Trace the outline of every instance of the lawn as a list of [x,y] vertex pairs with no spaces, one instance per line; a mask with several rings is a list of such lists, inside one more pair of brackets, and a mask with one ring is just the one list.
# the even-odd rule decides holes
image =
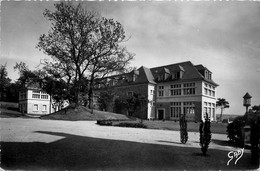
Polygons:
[[[168,130],[180,131],[180,126],[178,120],[177,122],[173,121],[165,121],[153,120],[155,121],[147,120],[142,120],[143,124],[149,129],[153,129]],[[227,126],[227,124],[225,123],[216,123],[212,122],[211,125],[211,132],[214,133],[222,134],[226,134]],[[187,122],[188,133],[189,132],[199,132],[199,127],[200,123],[191,122]],[[134,123],[141,122],[141,120],[137,120],[135,121],[113,121],[113,124],[111,125],[117,125],[120,123],[124,122],[128,122]]]

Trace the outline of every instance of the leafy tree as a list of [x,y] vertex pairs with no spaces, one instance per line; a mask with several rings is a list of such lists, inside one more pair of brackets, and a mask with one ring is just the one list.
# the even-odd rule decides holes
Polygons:
[[19,102],[19,91],[20,85],[18,81],[14,82],[16,83],[11,83],[7,88],[7,94],[6,101],[11,102],[17,102],[15,103]]
[[243,146],[242,133],[242,128],[246,125],[246,121],[245,116],[239,116],[235,118],[233,122],[229,123],[227,127],[227,133],[229,140],[229,141],[233,142],[237,145],[242,147]]
[[185,117],[185,115],[181,115],[180,120],[180,131],[181,143],[185,144],[187,142],[188,138],[187,125],[187,121]]
[[73,101],[77,106],[79,102],[80,87],[83,85],[84,78],[89,80],[89,101],[91,100],[93,92],[92,89],[94,85],[94,79],[97,77],[102,77],[117,71],[122,71],[128,64],[131,59],[133,59],[133,55],[127,51],[125,47],[121,46],[121,43],[125,41],[125,32],[122,25],[118,22],[112,19],[108,19],[100,16],[98,13],[86,11],[82,6],[82,4],[78,4],[77,6],[73,6],[71,2],[62,2],[54,5],[56,9],[54,12],[46,9],[43,16],[52,22],[52,26],[48,33],[40,36],[37,47],[46,54],[52,57],[52,60],[46,60],[41,63],[46,67],[44,67],[48,72],[48,74],[53,75],[57,74],[61,78],[68,84],[70,94],[74,97]]
[[37,70],[31,71],[26,64],[27,63],[21,62],[20,63],[16,63],[15,67],[14,65],[14,70],[18,70],[20,75],[20,77],[18,79],[18,85],[19,83],[21,87],[26,86],[26,84],[33,83],[37,83],[42,84],[43,79],[41,78],[44,77],[45,73],[45,72],[41,70]]
[[141,108],[146,105],[148,101],[147,98],[140,94],[135,93],[131,96],[127,96],[119,97],[115,99],[115,112],[119,113],[123,113],[123,111],[127,111],[129,116],[131,116],[137,112],[140,112]]
[[218,98],[217,103],[216,101],[216,106],[221,108],[220,121],[222,121],[223,110],[226,108],[229,108],[230,106],[228,101],[225,100],[227,99],[222,98]]
[[255,112],[260,112],[260,105],[255,105],[252,107],[252,111]]
[[11,79],[9,77],[8,79],[8,74],[6,66],[6,63],[5,65],[1,65],[0,68],[0,100],[2,101],[6,101],[8,88],[9,87],[11,83]]
[[201,121],[199,129],[200,135],[200,141],[201,151],[202,151],[205,156],[207,151],[207,150],[211,140],[210,122],[210,120],[208,116],[208,114],[206,114],[205,122]]
[[50,103],[55,103],[55,105],[57,105],[60,110],[61,108],[62,103],[63,105],[64,100],[68,100],[70,101],[68,94],[68,88],[66,83],[62,80],[56,80],[51,77],[46,76],[43,81],[42,88],[42,89],[52,97],[51,100],[54,99],[54,100],[55,101]]
[[108,91],[104,91],[100,92],[98,100],[100,110],[101,110],[104,111],[102,110],[107,111],[110,104],[111,105],[112,105],[114,96],[114,93],[112,91],[106,90]]
[[251,149],[251,160],[252,164],[256,164],[259,168],[259,154],[260,138],[260,115],[256,115],[258,116],[252,121],[250,125],[251,129],[250,137]]

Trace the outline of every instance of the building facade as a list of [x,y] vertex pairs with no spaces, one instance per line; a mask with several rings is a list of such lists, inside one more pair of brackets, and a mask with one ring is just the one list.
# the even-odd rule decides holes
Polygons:
[[[36,85],[30,85],[32,86],[27,86],[23,88],[19,91],[19,109],[21,113],[26,114],[42,115],[46,115],[57,111],[61,109],[56,105],[54,101],[51,97],[50,95],[43,91]],[[65,102],[64,103],[62,106],[65,107],[69,105],[69,103]]]
[[[107,87],[115,93],[115,97],[119,97],[130,96],[134,94],[142,94],[142,96],[147,98],[147,103],[143,105],[139,112],[135,112],[133,116],[145,119],[172,120],[179,120],[180,115],[185,115],[188,121],[198,121],[203,120],[207,112],[212,121],[216,121],[215,107],[216,109],[216,88],[218,85],[212,79],[212,72],[202,65],[194,65],[189,61],[185,62],[169,65],[152,68],[141,67],[138,69],[126,74],[116,75],[102,79]],[[95,93],[97,94],[103,90],[105,87],[98,83]],[[108,110],[113,112],[113,107]],[[128,114],[127,110],[123,114]]]

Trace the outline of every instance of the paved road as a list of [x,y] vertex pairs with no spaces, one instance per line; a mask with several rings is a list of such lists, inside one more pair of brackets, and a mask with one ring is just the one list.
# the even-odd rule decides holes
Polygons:
[[[56,136],[42,133],[42,131],[49,132],[54,132],[96,138],[116,140],[120,140],[145,143],[154,144],[160,144],[165,145],[178,146],[193,147],[200,148],[199,143],[199,134],[194,132],[189,133],[189,140],[187,144],[179,144],[180,138],[179,131],[159,130],[148,129],[134,128],[127,128],[104,126],[100,126],[96,124],[96,121],[78,121],[74,122],[70,121],[45,120],[33,119],[7,118],[9,119],[2,118],[0,122],[1,122],[1,141],[8,142],[33,142],[35,141],[40,142],[49,143],[65,138],[62,136]],[[231,147],[211,143],[211,148],[217,149],[221,148],[222,149],[230,151]],[[222,134],[213,134],[211,139],[220,140],[227,140],[227,136]]]
[[[13,169],[56,169],[60,170],[67,169],[93,169],[117,169],[119,170],[128,168],[145,169],[151,169],[155,168],[172,169],[172,167],[180,169],[186,168],[191,169],[215,169],[215,167],[221,169],[236,169],[236,165],[226,168],[227,157],[227,153],[232,150],[237,150],[233,147],[223,145],[223,141],[227,140],[226,135],[216,134],[212,134],[212,140],[209,151],[211,156],[215,155],[219,158],[223,157],[219,167],[214,158],[215,157],[200,159],[199,133],[189,133],[189,139],[187,144],[181,144],[178,131],[159,130],[102,126],[97,125],[95,121],[61,121],[33,119],[11,118],[0,118],[2,150],[2,164],[4,168]],[[248,168],[248,158],[239,168]],[[193,158],[197,158],[197,165],[191,162]],[[184,161],[185,155],[194,156]],[[204,162],[210,162],[212,160],[212,165],[205,165]],[[172,149],[176,150],[175,154],[171,153]],[[246,149],[245,154],[249,155],[249,151]],[[174,163],[171,157],[175,158]],[[184,165],[179,163],[184,162]]]

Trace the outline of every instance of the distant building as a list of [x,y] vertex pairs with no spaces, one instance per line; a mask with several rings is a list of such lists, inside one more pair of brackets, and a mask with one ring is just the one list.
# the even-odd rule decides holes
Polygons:
[[[135,93],[146,97],[148,101],[146,105],[142,106],[138,111],[131,115],[144,119],[173,120],[178,120],[181,114],[185,114],[187,119],[191,121],[199,121],[204,118],[204,117],[207,112],[213,122],[216,120],[215,107],[216,109],[216,88],[218,85],[212,79],[212,72],[202,65],[194,65],[189,61],[185,62],[168,65],[152,68],[140,67],[140,68],[129,73],[110,76],[102,79],[102,84],[97,84],[95,91],[95,95],[103,91],[111,91],[114,93],[114,97],[111,101],[111,105],[108,111],[115,111],[113,105],[116,98],[131,96]],[[123,113],[128,114],[127,108]]]
[[[54,100],[52,99],[50,95],[43,91],[39,88],[39,85],[35,84],[29,84],[31,85],[27,85],[19,91],[19,111],[25,114],[29,114],[44,115],[52,113],[57,111],[61,109],[56,105]],[[64,105],[63,103],[62,107],[65,107],[69,105],[67,101],[66,103],[64,100]]]

